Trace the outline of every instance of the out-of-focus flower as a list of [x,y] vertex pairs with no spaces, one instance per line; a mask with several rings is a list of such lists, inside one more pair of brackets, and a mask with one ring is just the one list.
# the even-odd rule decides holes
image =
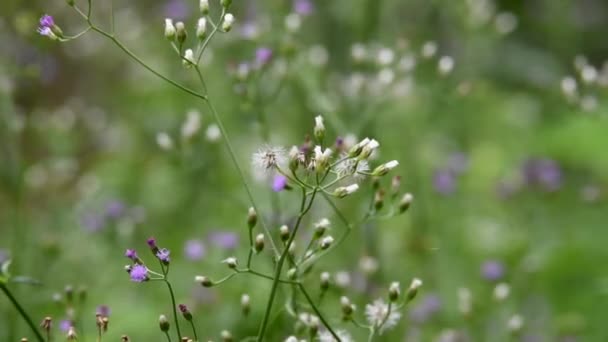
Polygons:
[[293,5],[293,11],[298,14],[304,16],[311,15],[314,11],[314,5],[311,0],[294,0]]
[[416,323],[421,324],[426,322],[435,314],[441,309],[441,301],[439,297],[435,294],[430,294],[425,296],[409,313],[410,320]]
[[188,7],[184,0],[171,0],[165,4],[163,13],[167,17],[174,18],[180,20],[182,20],[186,18],[190,12]]
[[133,282],[142,282],[147,280],[148,278],[148,270],[146,267],[142,265],[136,264],[131,269],[129,273],[130,277]]
[[4,263],[6,261],[10,258],[10,255],[8,251],[4,249],[0,249],[0,264]]
[[562,181],[562,171],[558,164],[554,160],[542,158],[543,159],[530,159],[524,163],[523,170],[522,170],[525,182],[529,185],[535,185],[546,191],[556,191],[561,187]]
[[488,260],[482,264],[481,269],[481,274],[484,279],[491,281],[495,281],[499,280],[503,277],[505,273],[505,269],[504,265],[500,262],[495,260]]
[[393,327],[396,325],[401,317],[401,312],[396,311],[394,307],[389,311],[389,305],[381,299],[378,299],[371,304],[366,305],[365,312],[366,317],[369,324],[376,327],[380,327],[380,333]]
[[106,204],[106,216],[113,219],[117,219],[121,217],[125,214],[126,210],[126,206],[123,201],[117,200],[112,200]]
[[261,47],[256,50],[255,55],[255,62],[258,67],[261,67],[269,63],[273,56],[273,52],[270,48],[266,47]]
[[216,232],[211,232],[208,236],[209,241],[214,245],[220,248],[225,249],[233,249],[237,247],[238,243],[238,236],[235,232],[221,231],[214,231]]
[[[335,339],[332,334],[328,331],[326,330],[322,330],[324,331],[319,332],[318,339],[319,337],[319,342],[333,342],[336,340]],[[343,330],[337,330],[336,333],[342,342],[350,342],[354,341],[350,334],[347,331]]]
[[260,169],[267,170],[283,165],[286,161],[286,157],[285,150],[280,147],[272,147],[268,146],[264,148],[253,154],[252,162],[254,166]]
[[105,221],[104,216],[93,213],[88,213],[83,216],[81,220],[81,224],[85,229],[86,230],[90,232],[96,232],[102,230],[105,226]]
[[433,178],[433,183],[435,191],[441,194],[446,195],[453,193],[455,191],[456,183],[456,178],[454,174],[451,170],[442,169],[436,171]]
[[96,314],[98,314],[102,316],[103,317],[109,317],[111,312],[109,307],[106,305],[99,305],[96,310]]
[[126,257],[134,261],[137,260],[138,257],[136,251],[132,249],[127,249],[125,253],[125,257]]
[[64,319],[65,320],[61,320],[59,324],[59,328],[62,332],[67,333],[71,326],[72,326],[72,322],[70,320]]
[[206,255],[206,250],[205,246],[202,241],[198,240],[189,240],[185,242],[184,253],[186,258],[192,261],[197,261],[202,259]]
[[279,174],[275,176],[273,180],[272,187],[273,191],[278,192],[279,192],[286,189],[288,185],[287,182],[287,177],[284,176]]

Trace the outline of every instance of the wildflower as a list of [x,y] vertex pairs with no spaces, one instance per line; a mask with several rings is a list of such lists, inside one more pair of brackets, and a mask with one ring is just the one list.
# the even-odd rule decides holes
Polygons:
[[71,326],[72,326],[72,322],[70,320],[64,319],[65,320],[61,320],[59,324],[59,328],[62,332],[67,333]]
[[302,150],[296,146],[292,146],[292,148],[290,149],[288,157],[289,157],[289,166],[290,170],[295,171],[300,165],[304,165],[306,160],[306,157]]
[[199,5],[199,9],[201,13],[201,14],[206,15],[209,13],[209,4],[208,0],[200,0]]
[[153,237],[151,237],[147,239],[147,243],[149,247],[155,255],[158,251],[158,248],[156,243],[156,239]]
[[195,58],[194,57],[194,53],[192,49],[188,49],[186,50],[185,50],[183,58],[183,65],[187,67],[190,67],[196,64]]
[[296,13],[289,13],[285,18],[285,26],[288,31],[292,33],[298,32],[301,26],[302,20],[300,15]]
[[335,282],[338,287],[345,288],[351,285],[351,277],[349,273],[345,271],[340,271],[335,274]]
[[500,279],[504,276],[505,270],[504,265],[498,261],[494,260],[490,260],[483,263],[481,267],[481,273],[483,278],[490,281],[496,281]]
[[209,287],[213,286],[213,283],[208,277],[204,276],[195,276],[195,282],[199,283],[200,284],[204,287]]
[[419,304],[409,311],[409,317],[411,321],[421,324],[427,321],[435,314],[441,309],[441,302],[439,297],[435,294],[431,294],[426,296],[421,300]]
[[401,317],[401,313],[397,311],[392,308],[389,312],[389,305],[381,299],[378,299],[371,304],[366,305],[365,313],[368,323],[373,326],[379,328],[379,332],[381,333],[395,326],[398,322]]
[[333,243],[334,242],[334,238],[331,236],[327,236],[321,240],[320,245],[321,249],[324,250],[328,249]]
[[206,31],[207,23],[207,19],[204,17],[200,17],[197,23],[196,30],[196,35],[199,40],[203,40],[205,39],[207,35]]
[[187,259],[192,261],[196,261],[201,260],[204,256],[206,252],[206,248],[202,241],[198,240],[188,240],[185,244],[184,249],[184,253]]
[[164,35],[168,40],[172,40],[175,39],[176,35],[176,29],[173,23],[173,20],[169,18],[166,18],[165,20],[165,24]]
[[286,158],[284,149],[280,147],[265,147],[254,154],[252,160],[254,166],[260,169],[268,170],[277,167],[279,167],[285,163]]
[[392,49],[388,48],[382,48],[378,50],[376,60],[377,64],[381,66],[385,66],[390,64],[394,61],[395,55],[394,51]]
[[159,320],[159,327],[162,332],[166,332],[168,331],[170,327],[170,323],[166,316],[164,315],[160,315]]
[[238,236],[236,233],[227,231],[215,231],[208,234],[208,240],[214,245],[222,249],[233,249],[237,247],[238,243]]
[[575,78],[570,76],[567,76],[561,80],[561,89],[563,93],[566,97],[572,97],[576,95],[577,89],[578,87],[577,82]]
[[411,283],[409,289],[408,287],[407,295],[408,301],[412,300],[416,295],[418,291],[418,289],[422,286],[423,282],[419,279],[418,278],[414,278]]
[[435,172],[433,179],[433,184],[436,192],[441,193],[439,194],[445,195],[453,193],[455,189],[456,185],[456,178],[453,172],[449,170],[439,170]]
[[63,36],[61,29],[56,25],[52,16],[44,14],[39,21],[39,26],[37,30],[38,33],[44,36],[46,36],[53,40],[64,37]]
[[359,267],[364,274],[369,275],[373,274],[374,273],[378,270],[379,266],[378,261],[374,258],[370,256],[365,255],[364,254],[359,261]]
[[349,298],[343,295],[340,299],[340,303],[343,315],[343,319],[345,320],[349,320],[355,310],[355,306],[351,302]]
[[257,213],[254,207],[251,207],[248,209],[247,222],[249,229],[250,229],[254,228],[257,223]]
[[182,138],[187,139],[191,138],[199,132],[201,125],[201,116],[199,112],[195,110],[189,110],[186,115],[186,119],[181,127],[181,132]]
[[320,286],[322,290],[326,290],[329,286],[330,282],[330,279],[331,275],[327,272],[322,272],[320,276]]
[[210,124],[207,128],[205,132],[205,136],[206,140],[213,143],[219,141],[220,137],[222,136],[221,131],[217,124]]
[[75,329],[72,325],[71,327],[69,327],[67,334],[67,340],[70,341],[75,341],[78,339],[77,336]]
[[183,316],[187,321],[191,321],[192,319],[192,314],[189,310],[187,306],[184,304],[179,304],[178,307]]
[[307,16],[311,14],[314,10],[314,6],[311,0],[294,0],[293,5],[293,11],[298,14],[303,16]]
[[156,252],[156,256],[161,262],[165,264],[169,264],[170,260],[170,252],[168,249],[164,248],[163,248]]
[[325,232],[330,226],[331,223],[330,222],[327,218],[324,218],[315,224],[315,226],[314,233],[317,238],[322,236]]
[[226,13],[228,14],[225,14],[224,19],[222,23],[222,28],[225,32],[229,32],[231,29],[235,20],[234,15],[230,13]]
[[318,141],[322,141],[325,134],[325,129],[323,117],[319,115],[320,116],[315,117],[314,135]]
[[[318,338],[319,338],[319,342],[334,342],[336,341],[332,334],[328,331],[326,330],[321,332],[320,331]],[[354,341],[350,334],[347,331],[343,330],[337,330],[336,333],[342,342],[352,342]]]
[[81,221],[82,226],[83,225],[84,229],[90,232],[96,232],[101,230],[106,227],[106,220],[104,216],[102,215],[97,214],[93,213],[89,213],[85,215],[84,215]]
[[454,60],[452,57],[448,56],[443,56],[439,59],[438,66],[438,70],[440,74],[444,76],[450,74],[452,71],[454,67]]
[[508,34],[512,32],[517,28],[518,24],[518,19],[513,13],[509,12],[501,12],[496,15],[494,24],[497,31],[501,34]]
[[357,191],[359,188],[358,184],[351,184],[351,185],[344,187],[339,187],[334,190],[334,196],[341,198],[343,198]]
[[274,176],[272,187],[273,191],[278,192],[289,188],[288,185],[287,180],[288,182],[287,177],[284,176],[280,174]]
[[262,234],[258,234],[255,239],[254,247],[256,252],[258,253],[261,252],[264,248],[265,243],[264,240],[264,235]]
[[41,328],[49,334],[51,330],[52,326],[52,318],[50,317],[45,317],[40,325]]
[[498,301],[502,301],[506,299],[509,295],[510,291],[510,287],[508,284],[504,283],[498,283],[494,289],[493,294],[494,298]]
[[173,148],[173,141],[169,134],[165,132],[158,132],[156,136],[156,141],[160,148],[165,151],[170,150]]
[[273,56],[273,52],[270,48],[266,47],[261,47],[256,50],[255,55],[255,62],[258,67],[260,67],[264,66],[269,63]]
[[562,181],[562,172],[560,167],[554,160],[548,159],[530,159],[523,164],[522,172],[526,182],[530,185],[537,185],[545,191],[556,191],[561,187]]
[[244,315],[248,315],[248,314],[250,310],[250,296],[247,294],[243,294],[241,297],[241,308]]
[[429,59],[433,57],[434,57],[437,52],[438,47],[436,42],[432,41],[425,42],[422,48],[422,56],[425,58]]
[[377,167],[372,173],[375,176],[383,176],[387,174],[390,171],[399,165],[399,163],[397,160],[393,160],[388,162]]
[[149,279],[148,274],[148,270],[144,265],[136,264],[131,268],[129,273],[130,277],[133,282],[141,282],[146,281]]
[[458,291],[458,308],[461,314],[466,316],[470,314],[472,310],[472,296],[471,291],[467,288],[459,288]]
[[187,37],[187,31],[184,23],[180,21],[175,24],[176,33],[176,37],[178,42],[180,45],[183,44]]
[[113,201],[108,202],[106,206],[106,216],[113,219],[117,219],[123,216],[126,212],[126,208],[125,204],[121,201],[117,200],[113,200]]
[[135,262],[139,259],[138,258],[136,251],[132,249],[127,249],[125,253],[125,256]]
[[339,177],[343,177],[351,175],[357,180],[364,178],[369,171],[369,163],[365,160],[359,160],[350,158],[344,160],[337,165],[336,166],[336,171]]
[[513,333],[516,333],[522,330],[524,324],[524,320],[522,316],[517,314],[516,314],[512,316],[511,316],[507,323],[507,329]]
[[369,158],[374,151],[379,147],[379,143],[374,139],[370,139],[369,142],[362,147],[362,150],[358,157],[360,160]]
[[226,263],[229,268],[234,269],[236,268],[238,263],[237,264],[237,259],[234,257],[229,257],[222,261],[222,263]]
[[394,302],[399,299],[400,295],[400,286],[399,282],[393,282],[390,284],[389,291],[389,299],[393,302]]
[[281,225],[283,226],[279,227],[279,231],[280,237],[283,242],[286,242],[289,238],[290,234],[289,227],[286,225]]
[[96,308],[96,314],[97,314],[103,317],[109,317],[110,315],[110,308],[106,305],[101,305]]
[[314,149],[315,156],[314,159],[314,168],[319,172],[324,172],[329,163],[329,159],[331,156],[333,152],[331,149],[327,148],[323,151],[321,146],[316,145]]
[[413,200],[413,195],[410,193],[405,193],[402,198],[399,204],[399,212],[402,213],[403,213],[408,210]]

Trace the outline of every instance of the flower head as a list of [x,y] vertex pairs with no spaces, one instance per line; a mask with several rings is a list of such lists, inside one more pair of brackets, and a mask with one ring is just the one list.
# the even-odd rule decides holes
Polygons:
[[499,280],[504,276],[505,270],[504,265],[498,261],[494,260],[490,260],[483,263],[481,267],[481,273],[483,278],[490,281],[495,281]]
[[201,260],[204,256],[206,251],[205,246],[202,241],[198,240],[189,240],[185,242],[184,253],[187,259],[194,261]]
[[279,192],[286,189],[288,185],[286,176],[281,175],[279,174],[274,177],[272,187],[273,191],[278,192]]
[[135,264],[131,269],[129,273],[130,277],[133,282],[142,282],[148,280],[148,271],[147,267],[144,266],[139,264]]
[[377,299],[373,304],[366,305],[365,313],[367,320],[369,324],[380,329],[380,333],[395,326],[401,317],[401,313],[391,308],[390,313],[388,304],[381,299]]
[[[336,170],[340,178],[345,176],[352,175],[356,180],[364,178],[366,175],[364,174],[370,171],[369,163],[365,160],[359,160],[350,158],[344,160],[337,165],[336,166]],[[341,158],[345,158],[344,154]]]
[[261,67],[262,66],[266,65],[271,60],[273,56],[273,52],[270,48],[266,47],[261,47],[256,50],[255,55],[255,61],[257,65]]
[[137,260],[138,257],[136,251],[132,249],[127,249],[125,253],[125,256],[130,259],[134,261]]
[[168,249],[164,248],[161,249],[156,252],[156,254],[157,258],[164,263],[169,263],[170,261],[170,252]]
[[45,14],[40,18],[39,23],[41,28],[47,27],[49,28],[55,25],[53,17],[49,15]]
[[311,15],[314,10],[314,6],[311,0],[294,0],[293,6],[294,12],[300,15],[304,16]]
[[286,156],[284,148],[279,147],[272,147],[268,146],[254,153],[252,160],[254,166],[260,169],[269,170],[273,168],[278,167],[284,164],[286,160]]
[[103,317],[109,317],[110,315],[110,308],[106,305],[99,305],[96,310],[96,314],[98,314]]
[[[332,334],[327,330],[325,330],[320,332],[318,336],[319,340],[319,342],[332,342],[336,341]],[[337,330],[336,333],[342,342],[350,342],[354,341],[350,334],[347,331],[343,330]]]

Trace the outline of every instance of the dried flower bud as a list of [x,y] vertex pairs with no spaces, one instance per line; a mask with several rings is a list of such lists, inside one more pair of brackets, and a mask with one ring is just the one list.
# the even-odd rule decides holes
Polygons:
[[374,197],[374,206],[376,210],[381,210],[384,204],[384,191],[380,190],[377,190]]
[[247,294],[243,294],[241,297],[241,307],[243,315],[247,316],[249,314],[250,310],[250,296]]
[[126,335],[122,335],[121,338],[121,342],[130,342],[130,338]]
[[70,326],[67,333],[67,340],[70,341],[76,341],[77,339],[77,335],[74,327],[72,326]]
[[190,321],[192,321],[193,316],[192,315],[188,308],[185,304],[179,304],[178,307],[183,316],[185,320]]
[[107,332],[109,324],[109,318],[107,317],[102,317],[101,322],[102,322],[101,327],[104,332]]
[[265,244],[264,239],[264,235],[262,234],[258,234],[255,239],[255,244],[254,246],[256,253],[260,253],[264,248]]
[[206,15],[209,13],[209,4],[208,0],[200,0],[199,5],[199,9],[201,13],[201,14]]
[[256,210],[252,207],[250,207],[248,211],[247,223],[249,228],[250,229],[254,228],[257,222],[257,215]]
[[389,300],[392,302],[394,302],[398,300],[400,296],[400,286],[399,282],[392,282],[389,288]]
[[339,198],[343,198],[355,192],[359,189],[359,185],[357,184],[351,184],[351,185],[344,187],[339,187],[335,189],[333,195]]
[[286,242],[289,238],[290,234],[289,227],[286,225],[282,225],[279,229],[279,231],[280,237],[283,242]]
[[227,13],[224,17],[224,19],[222,23],[222,28],[225,32],[229,32],[231,29],[235,20],[234,15],[230,13]]
[[322,141],[325,135],[325,129],[323,117],[319,115],[320,116],[315,117],[315,123],[314,130],[313,130],[315,138],[320,142]]
[[383,176],[387,174],[390,171],[399,165],[399,163],[397,160],[393,160],[388,162],[377,167],[372,173],[375,176]]
[[52,318],[48,316],[46,317],[45,317],[40,325],[40,326],[45,332],[49,333],[52,327]]
[[412,301],[410,300],[414,299],[417,294],[418,290],[422,285],[423,284],[421,280],[417,278],[414,278],[411,283],[409,289],[408,287],[407,296],[407,301]]
[[221,333],[221,338],[223,342],[232,342],[233,340],[232,334],[228,331],[227,330],[223,330]]
[[205,276],[195,276],[195,282],[199,283],[200,284],[204,287],[211,287],[214,285],[212,281],[212,280]]
[[328,249],[333,243],[334,242],[334,238],[331,236],[327,236],[321,240],[320,245],[321,249],[324,250]]
[[207,24],[207,19],[204,17],[200,17],[197,23],[196,30],[196,35],[199,40],[203,40],[206,38],[207,34],[206,30]]
[[320,286],[321,290],[325,291],[326,290],[329,288],[331,275],[327,272],[323,272],[320,276]]
[[187,37],[187,31],[185,26],[183,22],[180,21],[175,24],[176,36],[177,40],[180,45],[184,43]]
[[229,257],[222,261],[223,263],[227,264],[227,266],[231,269],[236,269],[236,268],[238,264],[237,259],[234,257]]
[[322,218],[319,222],[315,224],[314,234],[315,238],[319,238],[324,235],[324,234],[329,227],[331,223],[330,222],[327,218]]
[[410,193],[406,193],[402,198],[399,204],[399,213],[403,213],[409,209],[413,200],[413,195]]
[[173,23],[173,20],[169,18],[166,18],[165,21],[165,25],[164,36],[169,40],[174,40],[176,36],[176,29]]
[[161,331],[163,332],[167,332],[170,328],[170,323],[166,316],[164,315],[160,315],[159,320],[159,326]]

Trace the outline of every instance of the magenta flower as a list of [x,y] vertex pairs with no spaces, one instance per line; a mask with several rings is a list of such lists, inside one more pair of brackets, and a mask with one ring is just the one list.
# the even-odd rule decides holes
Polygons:
[[49,15],[45,14],[40,19],[39,23],[41,28],[47,27],[49,28],[55,25],[53,17]]
[[132,249],[127,249],[125,253],[125,256],[130,259],[134,261],[136,261],[138,259],[136,251]]
[[189,240],[185,242],[184,253],[186,258],[192,261],[197,261],[202,259],[205,255],[206,251],[205,246],[202,241],[198,240]]
[[273,180],[272,188],[274,192],[279,192],[286,189],[287,187],[287,179],[285,176],[281,175],[276,175]]
[[135,264],[132,268],[130,272],[130,277],[133,282],[142,282],[148,280],[148,269],[144,266],[139,264]]
[[164,248],[163,248],[159,250],[158,251],[156,254],[157,258],[161,261],[166,264],[170,262],[170,256],[169,258],[170,252],[168,249]]

